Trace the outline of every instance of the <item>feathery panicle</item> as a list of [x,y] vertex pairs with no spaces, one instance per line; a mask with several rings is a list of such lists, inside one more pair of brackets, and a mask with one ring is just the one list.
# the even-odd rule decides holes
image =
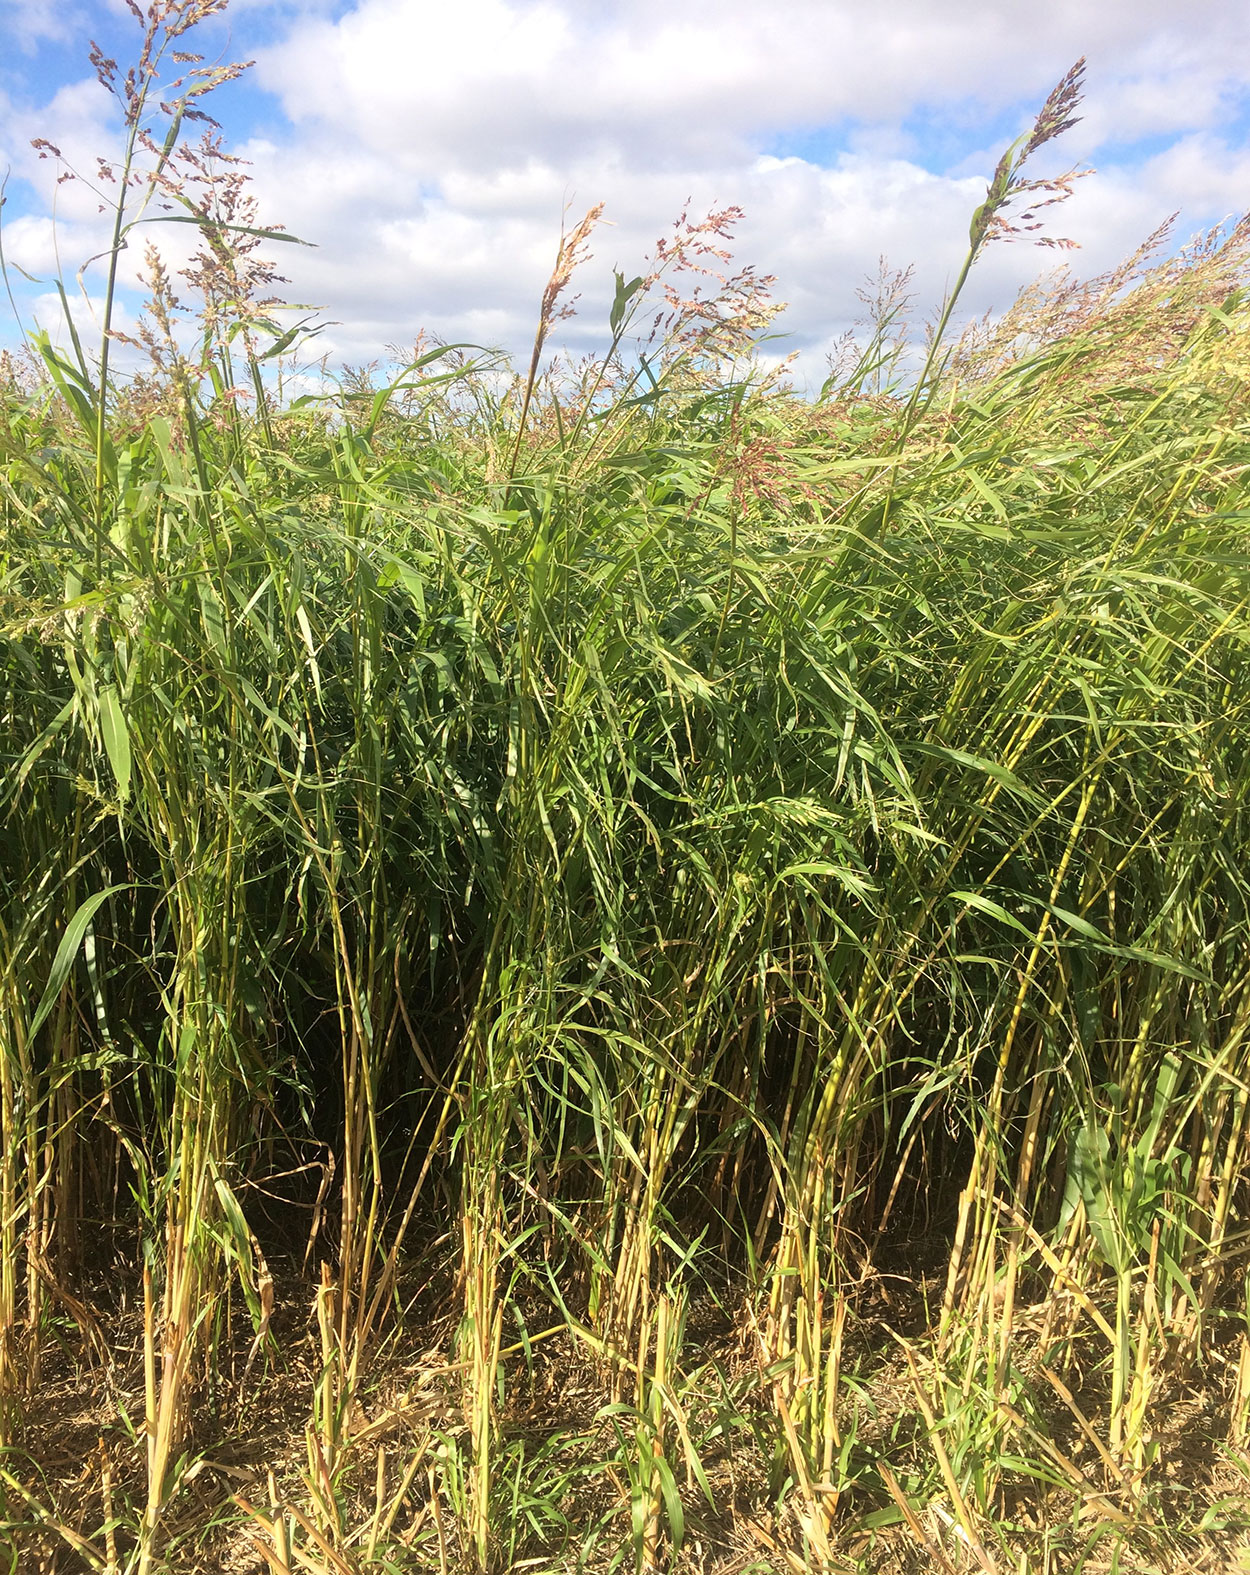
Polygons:
[[557,304],[569,285],[574,273],[590,256],[588,245],[590,236],[602,217],[605,205],[601,202],[591,207],[571,231],[562,231],[555,265],[544,289],[541,303],[537,338],[539,351],[554,323],[574,316],[576,297],[562,305]]
[[601,202],[591,207],[571,231],[562,228],[555,264],[543,292],[533,347],[518,420],[517,432],[508,471],[509,478],[515,474],[538,376],[542,352],[553,323],[570,318],[574,314],[576,298],[559,304],[572,279],[574,273],[590,256],[588,243],[593,230],[601,220],[605,205]]
[[[1080,120],[1074,113],[1081,100],[1085,63],[1083,56],[1052,91],[1035,121],[1032,131],[1012,144],[1001,157],[989,185],[985,202],[977,209],[970,227],[970,247],[975,256],[986,243],[1028,235],[1036,245],[1071,250],[1077,243],[1069,239],[1040,234],[1043,224],[1037,215],[1044,209],[1070,197],[1076,180],[1094,172],[1073,168],[1059,176],[1046,179],[1026,179],[1022,172],[1029,158]],[[1040,200],[1028,200],[1023,211],[1008,217],[1008,210],[1022,199],[1032,199],[1035,193]]]

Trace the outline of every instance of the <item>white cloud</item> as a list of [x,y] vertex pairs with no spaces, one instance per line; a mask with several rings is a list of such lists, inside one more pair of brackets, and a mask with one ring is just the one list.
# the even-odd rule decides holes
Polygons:
[[73,238],[58,231],[56,223],[49,215],[21,215],[5,225],[5,254],[8,262],[36,278],[55,275],[60,265],[61,246],[68,240],[72,246]]
[[[574,347],[602,336],[614,265],[634,269],[683,207],[742,206],[736,256],[778,276],[778,294],[792,305],[779,324],[814,360],[858,310],[854,289],[884,251],[896,267],[915,261],[920,303],[935,305],[957,269],[997,146],[946,167],[925,145],[930,126],[956,146],[997,116],[1017,127],[1079,53],[1090,57],[1085,116],[1055,155],[1102,165],[1052,223],[1084,244],[1074,263],[1085,272],[1112,265],[1176,206],[1191,229],[1244,204],[1250,152],[1225,142],[1231,109],[1250,87],[1250,10],[1219,0],[1053,0],[902,0],[876,7],[838,0],[607,0],[594,6],[562,0],[367,0],[335,21],[330,1],[235,0],[235,52],[258,53],[257,84],[275,94],[290,124],[240,149],[252,159],[263,220],[283,223],[318,249],[272,248],[294,300],[318,303],[340,324],[317,343],[334,356],[363,361],[427,328],[447,337],[526,348],[566,204],[575,216],[602,199],[616,228],[600,230],[581,288],[584,314],[567,328]],[[1061,259],[1022,245],[994,248],[975,272],[966,300],[970,311],[1005,305],[1018,284]],[[74,156],[100,150],[102,94],[92,83],[61,94],[40,121],[62,118]],[[805,133],[842,125],[848,151],[822,164],[766,153]],[[1116,145],[1145,136],[1172,142],[1143,163],[1117,162]],[[246,40],[248,14],[260,12],[282,40],[256,52]],[[86,228],[92,220],[71,186],[60,211]],[[20,239],[34,257],[47,236],[34,225]]]
[[[611,261],[633,267],[689,196],[695,209],[735,203],[747,210],[737,253],[779,276],[779,293],[793,304],[781,326],[809,347],[828,342],[855,311],[854,286],[884,250],[897,265],[916,260],[921,299],[936,300],[958,265],[968,222],[997,150],[947,176],[896,155],[909,146],[901,119],[948,114],[965,125],[1042,96],[1079,53],[1091,55],[1086,121],[1069,139],[1071,157],[1088,156],[1111,137],[1208,132],[1225,114],[1229,93],[1246,88],[1250,14],[1216,0],[1191,0],[1182,16],[1172,0],[1062,0],[1048,7],[1002,0],[902,0],[876,9],[828,0],[774,0],[767,8],[737,0],[625,0],[595,8],[560,0],[364,0],[338,22],[311,20],[261,56],[258,71],[298,130],[291,146],[258,155],[258,177],[275,212],[323,249],[294,263],[300,278],[346,322],[337,343],[356,354],[421,323],[458,338],[489,322],[516,348],[526,342],[565,204],[605,200],[618,229],[600,234],[585,283],[587,333],[605,313]],[[1102,201],[1084,192],[1056,222],[1087,244],[1082,264],[1101,267],[1129,248],[1169,210],[1186,179],[1191,207],[1224,209],[1240,175],[1231,160],[1202,171],[1203,150],[1218,151],[1199,137],[1184,169],[1183,145],[1130,181],[1098,176]],[[973,278],[969,306],[1002,305],[1020,282],[1057,259],[1021,246],[992,253]],[[801,160],[760,157],[771,140],[852,118],[857,151],[824,168]]]
[[75,26],[80,20],[80,13],[70,4],[59,5],[43,0],[0,0],[0,30],[22,53],[29,53],[43,40],[63,40],[73,36]]
[[1250,14],[1219,0],[1189,0],[1182,13],[1172,0],[1065,0],[1043,7],[1016,0],[902,0],[872,8],[840,0],[773,0],[767,8],[739,0],[620,0],[606,7],[524,0],[364,0],[343,20],[296,27],[287,41],[261,53],[261,81],[279,94],[292,120],[320,119],[405,164],[504,166],[610,148],[633,161],[666,163],[735,152],[750,138],[847,117],[885,124],[915,109],[968,99],[992,110],[1041,93],[1082,52],[1093,57],[1093,98],[1145,77],[1141,92],[1127,94],[1140,130],[1174,129],[1178,105],[1170,84],[1213,114],[1220,84],[1240,67],[1250,35]]
[[[29,307],[29,320],[35,327],[47,333],[55,346],[68,353],[72,347],[64,305],[56,292],[44,292],[35,297]],[[105,305],[103,296],[99,294],[84,296],[76,292],[69,297],[75,330],[86,351],[93,355],[98,347]],[[125,303],[115,302],[111,327],[125,333],[131,333],[135,326],[134,317]],[[139,364],[134,351],[119,345],[112,353],[119,364]]]
[[1244,210],[1250,189],[1250,147],[1233,148],[1216,136],[1196,132],[1184,137],[1148,161],[1142,172],[1143,182],[1174,208],[1193,210],[1222,218]]

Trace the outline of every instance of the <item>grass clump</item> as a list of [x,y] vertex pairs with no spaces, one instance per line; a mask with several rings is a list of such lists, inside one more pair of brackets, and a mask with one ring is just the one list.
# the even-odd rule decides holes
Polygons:
[[[562,242],[527,378],[427,345],[387,384],[360,373],[335,400],[282,402],[265,376],[266,347],[286,350],[234,168],[177,140],[201,93],[166,98],[154,136],[144,74],[212,5],[159,3],[144,13],[143,55],[122,102],[146,175],[121,185],[114,246],[130,234],[136,190],[199,225],[203,338],[187,352],[170,278],[152,257],[146,376],[124,384],[106,357],[37,340],[0,387],[0,662],[6,767],[0,794],[0,1439],[1,1533],[21,1570],[936,1569],[1228,1568],[1244,1544],[1250,1356],[1245,1244],[1248,1061],[1246,331],[1244,223],[1160,264],[1143,254],[1111,279],[1030,292],[1005,319],[933,348],[913,385],[893,381],[894,304],[860,362],[807,403],[741,354],[768,316],[767,284],[749,271],[687,290],[691,270],[715,268],[732,214],[682,226],[637,280],[619,276],[608,355],[561,378],[542,370],[542,347],[596,213]],[[1030,192],[1021,162],[1072,118],[1079,68],[1004,162],[973,226],[969,264]],[[668,322],[642,361],[623,348],[650,299]]]

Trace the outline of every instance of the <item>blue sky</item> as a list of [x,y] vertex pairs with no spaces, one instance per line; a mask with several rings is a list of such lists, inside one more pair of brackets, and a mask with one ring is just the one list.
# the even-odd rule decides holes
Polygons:
[[[684,207],[741,206],[736,257],[777,276],[785,341],[812,370],[858,313],[855,291],[884,253],[895,268],[913,264],[920,309],[933,307],[958,266],[968,222],[995,158],[1078,54],[1089,57],[1085,116],[1052,161],[1097,167],[1053,223],[1082,244],[1067,260],[1086,274],[1111,266],[1174,209],[1178,240],[1245,208],[1250,192],[1250,7],[1227,0],[1029,0],[898,0],[876,8],[846,0],[503,0],[240,0],[202,26],[196,47],[211,59],[256,59],[256,67],[210,103],[232,148],[249,159],[262,217],[315,243],[315,249],[278,248],[290,300],[317,305],[334,324],[318,343],[335,361],[366,362],[427,332],[523,351],[567,205],[574,216],[602,199],[613,227],[600,230],[581,278],[581,314],[563,330],[573,350],[601,340],[614,265],[633,271]],[[4,239],[8,258],[42,283],[16,281],[23,310],[55,330],[57,261],[67,281],[102,242],[102,221],[85,187],[56,186],[54,165],[34,159],[28,140],[46,135],[82,168],[117,147],[117,123],[85,60],[90,37],[126,65],[139,33],[122,0],[0,0],[0,163],[10,168]],[[1000,246],[978,267],[967,300],[970,312],[1003,308],[1022,282],[1061,260],[1055,252]],[[140,300],[137,247],[123,260],[128,308]],[[184,260],[186,232],[161,237],[174,267]],[[98,269],[83,278],[88,299],[99,286]]]

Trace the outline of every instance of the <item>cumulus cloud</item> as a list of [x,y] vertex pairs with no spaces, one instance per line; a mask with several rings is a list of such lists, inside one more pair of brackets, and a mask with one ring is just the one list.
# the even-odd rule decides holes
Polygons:
[[1179,106],[1173,85],[1204,113],[1215,114],[1222,83],[1250,39],[1250,16],[1220,0],[1190,0],[1182,13],[1171,0],[1062,0],[1045,7],[991,0],[904,0],[874,8],[832,0],[774,0],[767,8],[737,0],[620,0],[606,7],[577,6],[566,0],[463,0],[454,8],[433,0],[365,0],[338,22],[311,21],[261,56],[260,74],[295,122],[317,118],[391,154],[398,163],[504,166],[597,149],[649,164],[739,154],[754,138],[852,117],[867,123],[889,123],[919,108],[968,101],[990,111],[1043,91],[1081,52],[1116,65],[1106,85],[1145,82],[1131,97],[1138,130],[1174,129]]
[[[767,8],[737,0],[625,0],[593,9],[563,0],[464,0],[454,9],[429,0],[363,0],[342,18],[305,21],[259,58],[259,75],[296,129],[292,144],[257,151],[258,179],[294,227],[323,247],[296,267],[347,324],[338,343],[356,351],[422,323],[459,339],[488,324],[510,345],[523,345],[565,206],[605,199],[617,229],[596,241],[602,265],[585,282],[587,314],[603,313],[613,262],[633,267],[688,198],[695,209],[733,202],[746,210],[737,251],[775,275],[791,308],[779,326],[807,350],[827,345],[854,311],[854,287],[884,251],[898,264],[915,261],[921,297],[938,299],[958,264],[967,224],[998,148],[935,171],[905,121],[946,116],[968,127],[1008,112],[1016,125],[1080,52],[1092,57],[1086,118],[1069,142],[1070,157],[1094,157],[1105,144],[1170,134],[1186,139],[1126,179],[1112,166],[1062,217],[1085,248],[1082,265],[1106,267],[1177,205],[1192,209],[1195,224],[1238,205],[1240,163],[1213,139],[1230,103],[1246,91],[1250,16],[1217,0],[1192,0],[1182,16],[1171,0],[1064,0],[1046,8],[997,0],[904,0],[875,9],[827,0],[776,0]],[[976,310],[1004,304],[1017,286],[1056,258],[1021,247],[987,257],[968,298]],[[845,150],[825,161],[769,156],[764,150],[815,130],[851,126]]]
[[[525,348],[566,207],[574,217],[601,199],[615,228],[600,230],[581,286],[583,313],[566,331],[574,349],[602,338],[614,265],[634,270],[678,211],[733,204],[745,209],[736,255],[778,276],[778,294],[792,304],[778,326],[813,366],[856,311],[855,288],[884,252],[897,267],[914,261],[920,301],[936,305],[959,265],[969,220],[1000,147],[981,138],[1014,133],[1079,53],[1090,58],[1085,117],[1057,153],[1100,165],[1053,223],[1083,244],[1075,264],[1084,272],[1110,266],[1176,207],[1191,230],[1242,206],[1250,168],[1242,115],[1250,82],[1250,11],[1219,0],[1056,1],[1045,7],[1018,0],[901,0],[871,9],[847,0],[609,0],[592,7],[569,0],[320,0],[235,0],[232,51],[258,54],[256,81],[283,112],[240,149],[251,161],[265,220],[282,222],[318,249],[280,251],[291,299],[319,304],[339,324],[318,343],[334,356],[359,362],[428,328],[446,338]],[[977,312],[1005,305],[1020,284],[1059,258],[1022,246],[993,248],[974,275],[966,305]],[[84,102],[64,93],[50,109],[67,120],[75,149],[100,132]],[[47,237],[33,227],[21,240],[34,256]],[[254,49],[246,29],[263,19],[266,44]]]
[[73,36],[74,25],[81,19],[80,11],[73,4],[55,5],[30,4],[30,0],[0,0],[0,30],[23,54],[30,54],[43,40],[63,40]]

